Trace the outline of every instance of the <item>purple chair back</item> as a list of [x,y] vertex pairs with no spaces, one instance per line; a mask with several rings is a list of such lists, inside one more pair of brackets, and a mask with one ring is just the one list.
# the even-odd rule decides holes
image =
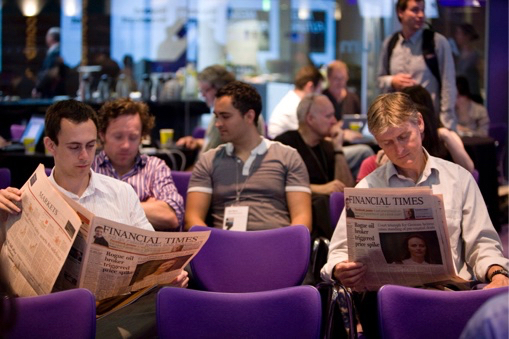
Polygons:
[[248,293],[220,293],[174,288],[163,288],[158,292],[156,311],[159,338],[304,338],[320,338],[321,304],[319,292],[313,286],[297,286],[281,289],[268,291]]
[[186,202],[187,192],[188,187],[192,172],[188,171],[173,171],[175,170],[171,171],[171,172],[173,180],[178,192],[183,198],[184,202],[184,207]]
[[11,180],[11,174],[9,168],[0,168],[0,189],[3,189],[10,186]]
[[472,173],[472,175],[477,184],[479,184],[479,174],[478,170],[474,169]]
[[378,309],[380,330],[382,338],[412,338],[416,339],[441,338],[458,338],[469,319],[482,304],[492,296],[509,291],[507,287],[483,290],[457,291],[453,292],[447,291],[429,290],[393,285],[385,285],[378,291]]
[[[3,334],[3,338],[59,338],[71,338],[75,339],[82,338],[94,338],[96,330],[96,310],[95,299],[93,295],[89,290],[83,289],[74,289],[40,296],[18,298],[14,299],[15,314],[16,318],[12,329]],[[3,299],[4,305],[8,303]]]
[[344,193],[342,192],[333,192],[330,196],[330,202],[329,206],[330,210],[330,214],[331,226],[333,230],[334,230],[337,224],[341,214],[344,208]]
[[26,127],[25,125],[16,124],[12,124],[10,127],[11,139],[13,141],[20,141],[21,138]]
[[198,126],[194,128],[192,133],[192,137],[195,138],[203,139],[205,137],[206,129]]
[[190,231],[198,231],[211,230],[210,237],[191,263],[194,278],[201,289],[216,292],[256,292],[300,285],[303,281],[309,264],[311,243],[308,229],[302,225],[296,225],[276,229],[244,232],[223,230],[201,226],[193,226]]

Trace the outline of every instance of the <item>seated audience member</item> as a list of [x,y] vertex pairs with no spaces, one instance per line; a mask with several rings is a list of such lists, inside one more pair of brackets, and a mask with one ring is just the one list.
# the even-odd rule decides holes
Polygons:
[[210,226],[221,228],[235,224],[234,228],[253,230],[269,229],[298,224],[306,225],[311,230],[311,199],[308,175],[304,164],[297,151],[280,143],[267,140],[259,135],[256,126],[262,107],[261,98],[255,88],[245,83],[235,81],[223,87],[217,92],[214,110],[216,125],[225,144],[202,154],[194,168],[188,190],[185,220],[187,230],[194,225],[207,225],[206,220],[210,208],[212,220]]
[[273,139],[279,135],[289,130],[298,130],[297,107],[301,100],[306,94],[317,93],[321,92],[323,77],[319,70],[315,66],[309,65],[300,68],[295,77],[294,84],[294,89],[289,91],[280,101],[275,107],[270,116],[268,127],[268,136]]
[[[235,80],[235,75],[227,70],[224,66],[218,65],[213,65],[205,68],[198,75],[198,85],[200,92],[209,108],[210,108],[213,113],[214,107],[215,96],[218,90],[227,84]],[[212,117],[206,131],[205,138],[194,138],[191,136],[186,136],[179,139],[176,143],[177,146],[181,146],[193,150],[199,150],[203,152],[216,147],[222,143],[220,137],[219,132],[215,125],[215,117]],[[257,127],[260,135],[264,135],[265,131],[265,123],[262,116],[260,114]]]
[[343,115],[357,114],[361,113],[360,101],[358,95],[349,91],[348,92],[347,84],[349,77],[347,65],[343,61],[335,60],[327,65],[327,76],[328,88],[323,91],[323,94],[329,98],[334,106],[335,114],[336,118],[338,121],[342,120]]
[[171,171],[164,161],[154,156],[141,155],[139,149],[142,138],[149,135],[154,125],[154,117],[150,115],[148,106],[141,102],[135,102],[129,99],[117,99],[117,100],[105,103],[99,110],[99,134],[103,149],[95,158],[92,167],[94,171],[126,182],[132,186],[137,194],[148,220],[156,230],[182,231],[184,212],[183,198],[178,193],[171,176]]
[[[302,98],[307,94],[320,93],[323,79],[321,73],[313,66],[304,66],[298,73],[295,79],[295,88],[287,93],[281,100],[275,108],[269,120],[268,134],[270,138],[275,138],[279,135],[287,131],[296,130],[299,128],[299,122],[297,116],[297,108]],[[359,144],[345,147],[343,149],[348,165],[354,177],[356,176],[363,160],[373,154],[372,150],[368,145]],[[344,141],[351,142],[362,136],[360,133],[349,130],[344,130]]]
[[[97,137],[97,117],[95,111],[89,106],[76,100],[66,100],[55,103],[48,108],[45,118],[45,131],[44,144],[46,148],[53,156],[55,165],[49,178],[55,188],[67,196],[85,207],[98,216],[146,230],[154,230],[152,226],[147,219],[135,192],[129,184],[94,172],[91,168],[96,149]],[[18,206],[21,200],[21,192],[18,188],[9,187],[0,191],[0,220],[5,220],[8,214],[24,213]],[[187,273],[183,272],[172,284],[176,286],[186,287],[188,283]]]
[[[445,207],[445,212],[454,267],[457,275],[466,280],[475,280],[488,283],[485,289],[509,285],[508,272],[509,260],[503,256],[500,239],[491,222],[481,194],[471,174],[460,166],[430,155],[422,145],[422,135],[425,127],[422,116],[408,95],[401,93],[392,93],[379,96],[368,109],[368,123],[369,129],[388,158],[388,162],[363,179],[356,187],[360,188],[409,187],[431,187],[434,194],[442,194]],[[332,237],[327,264],[322,269],[322,278],[328,281],[339,281],[347,287],[355,288],[365,273],[367,268],[362,262],[348,262],[348,254],[346,230],[346,218],[343,212]],[[357,306],[362,326],[367,337],[376,336],[377,326],[376,293],[362,293],[361,299],[357,299]]]
[[458,123],[457,130],[460,135],[489,136],[488,135],[490,120],[486,108],[482,105],[472,100],[468,82],[465,77],[456,77],[456,84],[458,92],[455,106]]
[[[430,155],[454,162],[471,172],[474,170],[474,163],[466,151],[462,141],[456,132],[450,130],[442,126],[433,109],[433,102],[428,91],[419,85],[404,88],[401,92],[408,94],[422,115],[424,122],[423,145]],[[377,155],[366,159],[361,165],[357,179],[358,182],[378,167],[383,165],[388,160],[382,149]]]
[[334,107],[326,96],[318,94],[308,94],[302,99],[297,108],[297,114],[299,122],[299,130],[288,131],[278,136],[275,140],[295,148],[303,159],[309,173],[313,202],[313,231],[323,229],[320,235],[330,238],[332,231],[330,227],[329,212],[329,195],[333,192],[343,191],[345,187],[351,187],[355,184],[343,152],[343,132],[334,115]]

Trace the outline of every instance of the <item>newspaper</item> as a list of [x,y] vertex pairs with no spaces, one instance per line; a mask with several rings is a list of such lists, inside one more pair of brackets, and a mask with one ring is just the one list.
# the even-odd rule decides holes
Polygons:
[[345,188],[345,206],[347,233],[347,241],[349,261],[363,262],[367,267],[367,271],[357,288],[359,290],[378,290],[383,284],[393,284],[409,286],[420,286],[433,283],[444,283],[463,284],[467,282],[456,275],[453,263],[442,196],[434,195],[431,188],[421,187],[417,188],[386,188],[380,189],[368,188]]
[[7,223],[7,237],[0,253],[1,265],[6,268],[12,289],[20,296],[29,296],[47,294],[54,291],[79,287],[89,289],[100,300],[138,290],[158,284],[166,284],[175,279],[201,248],[208,238],[210,231],[185,233],[159,232],[144,230],[98,217],[84,207],[62,194],[52,185],[44,171],[44,165],[40,165],[22,189],[22,214],[9,216]]

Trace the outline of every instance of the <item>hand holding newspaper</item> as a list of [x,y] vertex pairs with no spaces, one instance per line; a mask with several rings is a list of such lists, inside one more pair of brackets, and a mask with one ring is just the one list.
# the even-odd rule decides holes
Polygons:
[[13,292],[21,296],[29,296],[47,294],[53,291],[80,287],[90,289],[99,300],[160,284],[167,284],[175,279],[201,248],[208,238],[210,232],[175,233],[148,231],[95,216],[85,208],[59,192],[51,183],[45,174],[43,165],[40,165],[22,189],[22,212],[18,215],[10,215],[7,221],[7,239],[0,253],[1,266],[6,269]]
[[442,196],[433,194],[431,188],[420,187],[416,188],[383,188],[379,189],[345,188],[345,204],[347,235],[347,241],[349,261],[363,262],[368,267],[361,283],[357,286],[357,290],[376,290],[385,284],[393,284],[409,286],[419,286],[432,283],[449,282],[462,284],[467,282],[456,275],[453,264]]

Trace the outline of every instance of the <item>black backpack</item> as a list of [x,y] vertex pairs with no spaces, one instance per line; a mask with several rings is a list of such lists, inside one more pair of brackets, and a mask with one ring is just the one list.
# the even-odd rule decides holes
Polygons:
[[[438,63],[438,59],[435,52],[434,31],[427,29],[423,29],[422,50],[422,54],[427,66],[430,70],[437,80],[440,87],[441,87],[441,80]],[[390,59],[392,55],[393,50],[398,40],[398,37],[401,32],[396,32],[391,38],[388,44],[388,55],[386,67],[390,75]]]

